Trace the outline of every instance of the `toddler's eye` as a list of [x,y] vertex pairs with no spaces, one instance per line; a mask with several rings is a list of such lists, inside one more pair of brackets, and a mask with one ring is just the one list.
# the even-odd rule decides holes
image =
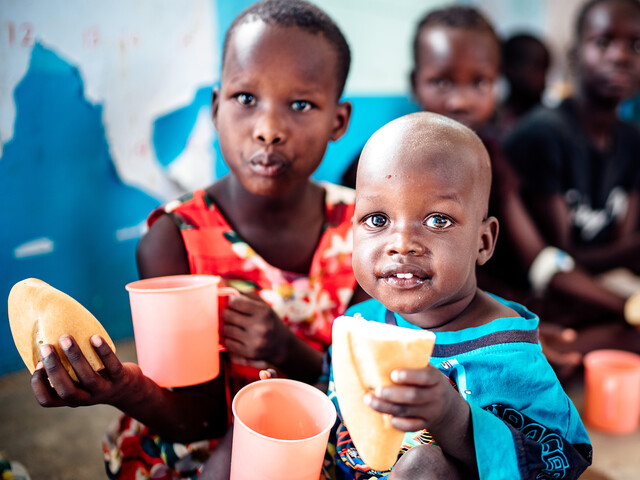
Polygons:
[[384,216],[379,214],[375,214],[367,217],[364,221],[365,225],[372,228],[379,228],[384,227],[387,223],[388,219]]
[[633,53],[636,54],[640,54],[640,39],[635,39],[632,41],[631,48]]
[[426,226],[437,229],[443,229],[448,227],[452,225],[452,222],[446,216],[435,214],[437,215],[432,215],[427,218],[425,222]]
[[609,46],[611,42],[609,38],[604,36],[599,36],[594,39],[594,42],[597,47],[602,48],[606,48]]
[[296,101],[292,102],[291,107],[294,111],[301,112],[305,112],[311,109],[313,107],[312,106],[311,102],[300,100],[301,101]]
[[255,104],[256,101],[254,96],[250,94],[246,93],[240,93],[236,95],[235,96],[236,100],[242,105],[246,106],[250,106]]

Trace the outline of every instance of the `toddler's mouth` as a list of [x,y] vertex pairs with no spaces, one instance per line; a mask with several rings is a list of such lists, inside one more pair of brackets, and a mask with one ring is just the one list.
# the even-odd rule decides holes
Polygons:
[[414,268],[406,268],[400,269],[394,268],[386,271],[383,271],[379,278],[388,284],[396,287],[409,288],[416,286],[421,285],[430,280],[430,276],[426,274],[427,273]]

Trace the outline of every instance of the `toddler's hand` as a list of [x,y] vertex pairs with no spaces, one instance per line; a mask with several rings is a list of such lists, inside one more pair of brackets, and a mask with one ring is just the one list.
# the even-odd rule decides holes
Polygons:
[[448,379],[435,367],[431,365],[422,369],[409,369],[393,370],[391,378],[395,385],[379,388],[372,394],[366,394],[365,400],[374,410],[392,415],[392,425],[396,428],[403,431],[418,431],[426,428],[435,437],[441,431],[446,431],[448,422],[454,417],[464,418],[464,411],[468,411],[468,406],[451,385]]

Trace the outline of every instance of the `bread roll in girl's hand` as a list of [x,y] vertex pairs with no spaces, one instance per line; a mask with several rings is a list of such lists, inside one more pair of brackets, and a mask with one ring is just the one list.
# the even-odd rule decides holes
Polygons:
[[360,317],[343,317],[334,320],[332,339],[332,358],[334,385],[343,421],[360,456],[367,465],[375,470],[386,471],[394,465],[401,447],[404,433],[391,425],[391,416],[377,412],[364,403],[365,393],[373,392],[376,388],[393,384],[389,376],[393,370],[407,368],[413,369],[424,368],[428,365],[435,340],[435,334],[431,331],[406,328],[364,320]]
[[30,372],[33,373],[37,364],[40,360],[40,344],[50,344],[55,347],[63,365],[73,380],[78,381],[76,374],[58,344],[61,335],[68,334],[73,337],[94,370],[103,369],[103,364],[90,343],[90,338],[95,334],[100,335],[115,353],[115,346],[104,328],[90,312],[73,298],[38,279],[30,278],[17,283],[11,289],[8,300],[8,313],[11,332],[18,351]]

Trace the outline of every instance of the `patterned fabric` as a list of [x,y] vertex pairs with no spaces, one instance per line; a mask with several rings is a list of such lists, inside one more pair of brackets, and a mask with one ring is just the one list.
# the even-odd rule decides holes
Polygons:
[[[148,220],[150,227],[161,214],[169,214],[179,227],[187,250],[191,273],[214,274],[222,277],[231,285],[243,292],[257,292],[274,310],[297,336],[319,351],[326,351],[331,341],[331,329],[333,320],[344,313],[353,294],[356,285],[351,262],[352,244],[351,221],[354,210],[354,190],[323,182],[325,193],[325,224],[308,275],[283,271],[269,264],[235,233],[211,199],[204,190],[198,190],[152,212]],[[145,426],[129,418],[122,417],[111,426],[103,442],[103,449],[108,472],[113,479],[182,478],[196,478],[203,461],[217,441],[201,442],[191,445],[171,444],[149,433]],[[241,387],[257,379],[259,370],[270,366],[263,362],[249,362],[241,358],[230,356],[229,395],[233,396]]]
[[[540,479],[554,478],[575,479],[590,465],[592,450],[588,436],[575,408],[563,390],[542,352],[537,337],[538,317],[520,305],[494,296],[495,299],[515,310],[520,317],[500,318],[482,326],[456,331],[436,333],[436,342],[430,361],[456,386],[460,394],[470,404],[477,463],[481,479],[503,479],[507,478]],[[330,437],[330,446],[325,457],[325,472],[329,479],[371,479],[386,478],[390,472],[376,472],[363,464],[342,422],[331,374],[329,385],[329,395],[338,410],[338,419]],[[394,324],[407,328],[418,328],[398,315],[390,312],[377,300],[370,300],[349,308],[346,315],[360,314],[369,321]],[[422,443],[428,432],[406,432],[399,458],[409,447]]]

